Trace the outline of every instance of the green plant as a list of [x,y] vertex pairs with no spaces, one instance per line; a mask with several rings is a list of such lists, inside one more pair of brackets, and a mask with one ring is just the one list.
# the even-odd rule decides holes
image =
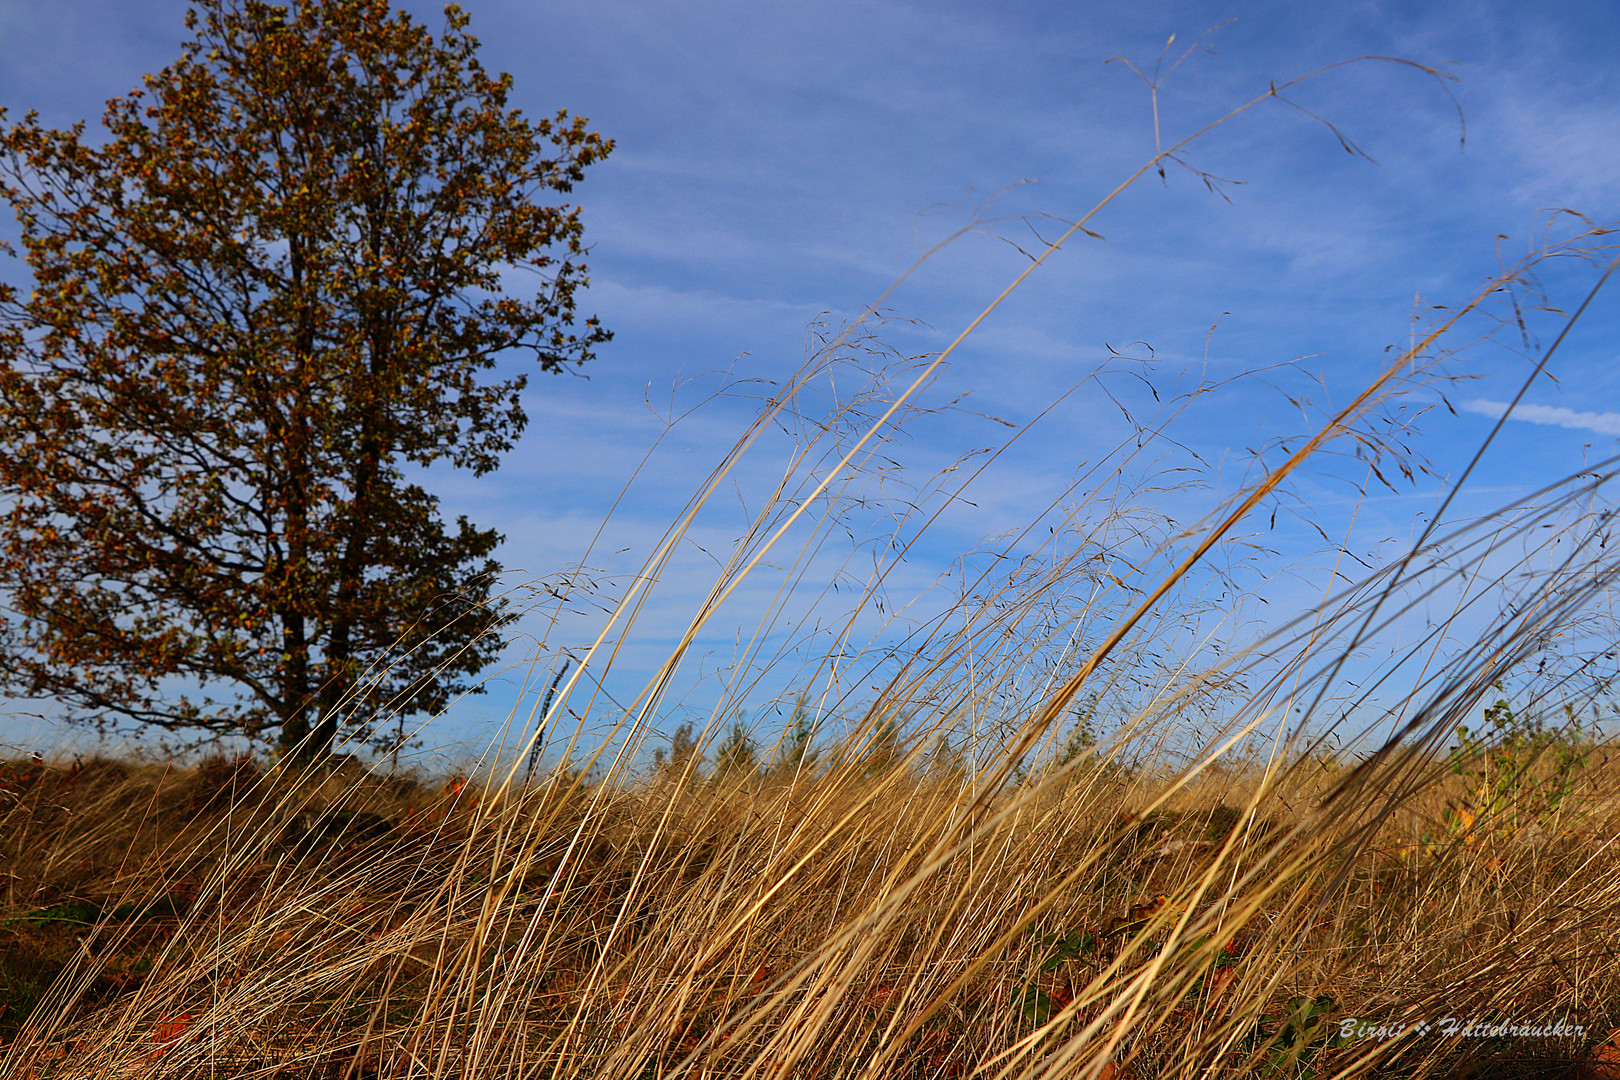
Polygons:
[[1318,1074],[1314,1066],[1322,1052],[1343,1046],[1349,1041],[1330,1018],[1337,1004],[1332,996],[1320,993],[1313,998],[1301,995],[1290,999],[1286,1013],[1276,1017],[1261,1015],[1243,1044],[1251,1059],[1258,1053],[1259,1059],[1250,1075],[1263,1080],[1280,1077],[1313,1077]]
[[1094,757],[1097,740],[1095,721],[1101,695],[1095,690],[1084,694],[1075,707],[1075,719],[1064,742],[1059,749],[1053,765],[1061,768],[1081,759]]
[[[1482,726],[1475,730],[1460,724],[1456,731],[1458,745],[1448,755],[1449,772],[1465,779],[1465,794],[1459,799],[1447,799],[1442,818],[1447,835],[1473,845],[1486,837],[1506,840],[1537,826],[1544,826],[1559,813],[1595,749],[1571,706],[1566,706],[1566,725],[1550,729],[1541,717],[1516,715],[1505,697],[1484,708]],[[1431,832],[1423,840],[1431,849],[1438,838]]]
[[661,769],[682,769],[690,762],[695,765],[699,763],[698,752],[698,745],[693,722],[687,720],[678,726],[670,737],[669,750],[659,749],[654,752],[655,764]]
[[901,741],[902,719],[894,716],[888,716],[876,722],[867,735],[862,757],[863,774],[869,777],[880,776],[892,769],[901,756]]
[[31,911],[11,919],[0,921],[0,927],[27,924],[38,926],[61,924],[85,927],[94,927],[102,915],[101,907],[93,904],[78,902],[54,905]]
[[807,695],[802,693],[795,699],[794,708],[777,750],[772,770],[779,774],[795,774],[815,767],[817,755],[812,746],[818,726],[811,718],[807,704]]
[[[1043,932],[1038,940],[1041,951],[1040,973],[1049,974],[1064,970],[1071,962],[1094,963],[1098,957],[1099,943],[1097,935],[1091,930]],[[1050,1021],[1052,1015],[1073,999],[1072,991],[1066,989],[1053,996],[1032,981],[1014,989],[1013,1004],[1023,1021],[1035,1027],[1043,1026]]]
[[718,777],[729,777],[752,774],[758,770],[757,745],[744,721],[738,720],[732,724],[725,738],[718,746],[715,753],[715,772]]

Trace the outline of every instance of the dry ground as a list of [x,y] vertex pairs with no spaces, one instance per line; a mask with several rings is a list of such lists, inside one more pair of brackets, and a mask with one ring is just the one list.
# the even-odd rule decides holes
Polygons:
[[[1161,803],[1164,781],[1090,765],[977,800],[972,777],[837,761],[801,774],[655,775],[616,791],[557,775],[525,793],[494,793],[475,784],[284,776],[239,759],[183,768],[104,761],[1,765],[0,1029],[6,1076],[612,1077],[715,1076],[1605,1076],[1608,1034],[1620,1025],[1620,867],[1613,848],[1617,779],[1596,750],[1557,810],[1463,821],[1469,778],[1417,758],[1358,770],[1307,760],[1268,782],[1249,772],[1208,773]],[[1582,1034],[1563,1038],[1431,1034],[1338,1039],[1345,1020],[1395,1027],[1454,1016],[1484,1022],[1581,1025]]]

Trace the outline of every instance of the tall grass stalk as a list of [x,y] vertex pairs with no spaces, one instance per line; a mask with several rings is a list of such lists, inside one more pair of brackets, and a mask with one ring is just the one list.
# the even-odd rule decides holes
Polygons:
[[[1242,526],[1312,461],[1344,444],[1404,466],[1384,409],[1437,375],[1433,359],[1518,294],[1545,260],[1573,256],[1613,267],[1599,227],[1530,253],[1448,312],[1268,471],[1185,527],[1158,503],[1203,493],[1151,459],[1175,421],[1221,389],[1207,383],[1167,398],[1017,531],[961,563],[955,603],[901,619],[887,600],[893,568],[1024,432],[899,494],[888,440],[940,408],[924,399],[941,366],[1014,289],[1133,184],[1230,119],[1298,84],[1294,79],[1157,153],[1045,248],[939,353],[913,360],[883,353],[877,303],[854,324],[824,338],[701,484],[547,695],[543,716],[518,717],[486,767],[442,786],[219,761],[184,769],[120,763],[5,763],[1,775],[5,1073],[18,1076],[647,1077],[1449,1076],[1480,1062],[1602,1055],[1619,987],[1614,771],[1584,718],[1607,691],[1601,663],[1618,645],[1601,603],[1616,582],[1608,460],[1488,516],[1436,522],[1413,547],[1240,648],[1245,624],[1215,590],[1242,588]],[[775,430],[795,440],[697,608],[631,702],[614,707],[601,689],[708,505]],[[706,706],[669,756],[650,768],[647,741],[684,700],[670,700],[705,630],[770,568],[779,573]],[[810,621],[828,595],[829,538],[877,508],[889,541],[837,621]],[[1451,1016],[1528,1025],[1570,1019],[1584,1034],[1550,1039],[1435,1034],[1341,1038],[1359,1019],[1386,1028]],[[795,709],[775,745],[741,715],[784,684]],[[1495,742],[1447,742],[1489,708]],[[861,390],[829,393],[851,370],[865,375]],[[541,739],[559,763],[535,773]]]

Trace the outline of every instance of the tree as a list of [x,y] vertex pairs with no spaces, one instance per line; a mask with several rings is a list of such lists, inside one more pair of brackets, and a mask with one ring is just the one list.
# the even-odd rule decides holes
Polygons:
[[[497,655],[510,614],[494,597],[496,531],[441,521],[437,500],[403,471],[439,462],[487,474],[523,430],[525,374],[490,375],[503,353],[529,353],[546,372],[584,361],[611,335],[592,317],[576,328],[574,293],[586,283],[579,207],[543,205],[545,192],[567,192],[613,145],[564,112],[532,123],[506,104],[512,80],[483,72],[465,13],[450,5],[440,41],[380,0],[304,0],[283,8],[249,0],[197,0],[179,60],[106,109],[104,142],[42,128],[35,113],[8,127],[0,110],[0,193],[16,212],[32,293],[0,284],[0,591],[0,693],[58,699],[76,719],[278,737],[284,752],[324,755],[340,733],[364,739],[387,717],[442,709]],[[503,290],[514,270],[533,271],[540,291],[526,299]]]
[[726,777],[736,775],[753,776],[758,772],[757,745],[745,723],[739,719],[733,723],[727,735],[718,748],[716,754],[716,777]]

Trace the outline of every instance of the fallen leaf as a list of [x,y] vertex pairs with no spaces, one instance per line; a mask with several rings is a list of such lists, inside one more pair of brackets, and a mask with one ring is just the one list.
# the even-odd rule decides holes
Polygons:
[[159,1056],[168,1052],[171,1047],[183,1037],[192,1024],[192,1014],[187,1011],[179,1014],[162,1018],[153,1025],[151,1035],[158,1048],[156,1052]]
[[1578,1066],[1576,1074],[1577,1080],[1620,1080],[1620,1030],[1616,1030],[1605,1043],[1590,1050],[1583,1061]]

